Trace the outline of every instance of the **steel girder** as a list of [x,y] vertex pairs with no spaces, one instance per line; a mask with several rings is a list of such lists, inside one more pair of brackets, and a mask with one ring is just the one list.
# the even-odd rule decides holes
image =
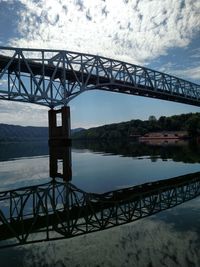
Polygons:
[[163,73],[132,64],[108,58],[92,55],[67,51],[53,50],[0,47],[0,99],[34,103],[44,105],[52,108],[56,106],[65,105],[76,96],[87,90],[99,89],[114,92],[155,98],[184,103],[197,106],[200,106],[200,85]]
[[77,188],[73,184],[54,181],[46,184],[17,189],[0,193],[0,248],[44,241],[55,240],[74,237],[80,235],[99,231],[134,221],[173,207],[200,195],[200,172],[168,179],[132,187],[109,192],[102,194],[87,193]]

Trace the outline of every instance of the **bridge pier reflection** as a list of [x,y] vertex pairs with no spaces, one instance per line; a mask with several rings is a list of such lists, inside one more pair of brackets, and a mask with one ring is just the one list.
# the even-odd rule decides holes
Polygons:
[[60,146],[55,143],[51,143],[49,146],[49,165],[50,177],[54,179],[57,178],[62,178],[64,182],[65,181],[71,181],[72,177],[72,169],[71,150],[71,146],[67,145]]

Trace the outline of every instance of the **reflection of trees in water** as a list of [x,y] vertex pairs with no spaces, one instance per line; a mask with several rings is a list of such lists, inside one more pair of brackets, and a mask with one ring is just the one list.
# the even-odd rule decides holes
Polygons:
[[[101,152],[115,155],[119,155],[127,157],[138,157],[149,156],[153,162],[160,158],[164,160],[171,159],[175,161],[179,161],[187,163],[195,163],[200,162],[200,144],[194,141],[187,143],[187,142],[180,144],[181,143],[166,145],[168,144],[156,145],[152,145],[143,143],[122,141],[84,141],[73,141],[73,148],[82,150],[87,148],[93,152]],[[0,144],[0,161],[4,161],[20,157],[26,157],[46,155],[49,153],[48,144],[47,142],[20,142],[18,143],[4,143]]]
[[119,155],[127,157],[136,157],[149,156],[153,162],[159,158],[163,159],[161,160],[173,159],[174,161],[188,163],[200,163],[200,145],[193,141],[188,143],[186,142],[182,144],[178,144],[168,145],[167,144],[161,145],[149,145],[144,143],[120,141],[107,141],[103,142],[87,141],[73,141],[73,148],[78,149],[88,149],[94,152],[101,152],[115,155]]
[[48,155],[48,142],[46,141],[41,142],[35,141],[29,142],[31,141],[27,142],[16,142],[0,143],[0,152],[1,150],[0,157],[0,161],[6,161],[14,158],[25,157],[39,156],[44,155]]

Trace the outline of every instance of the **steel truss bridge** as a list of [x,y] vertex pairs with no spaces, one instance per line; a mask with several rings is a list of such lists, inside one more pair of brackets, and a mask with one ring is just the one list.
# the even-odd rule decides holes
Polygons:
[[200,106],[200,85],[163,73],[132,64],[112,59],[88,54],[57,50],[33,49],[0,47],[0,99],[40,104],[53,108],[57,106],[66,106],[74,97],[87,90],[99,89],[102,90],[161,99],[189,104],[191,105]]
[[200,172],[173,178],[140,185],[115,191],[108,192],[103,194],[87,193],[77,188],[70,183],[66,183],[54,181],[41,185],[17,189],[0,193],[0,201],[1,205],[0,216],[0,248],[44,241],[63,239],[69,238],[84,234],[95,232],[135,221],[159,212],[176,206],[192,199],[200,195]]

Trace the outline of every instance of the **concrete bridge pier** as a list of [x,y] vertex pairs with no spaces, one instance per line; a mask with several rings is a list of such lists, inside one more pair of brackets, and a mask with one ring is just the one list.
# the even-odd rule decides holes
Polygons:
[[53,142],[53,144],[57,143],[59,145],[70,145],[71,143],[71,138],[70,140],[71,135],[71,131],[70,114],[70,108],[69,106],[65,106],[58,110],[51,109],[48,114],[49,120],[49,142],[50,146]]

